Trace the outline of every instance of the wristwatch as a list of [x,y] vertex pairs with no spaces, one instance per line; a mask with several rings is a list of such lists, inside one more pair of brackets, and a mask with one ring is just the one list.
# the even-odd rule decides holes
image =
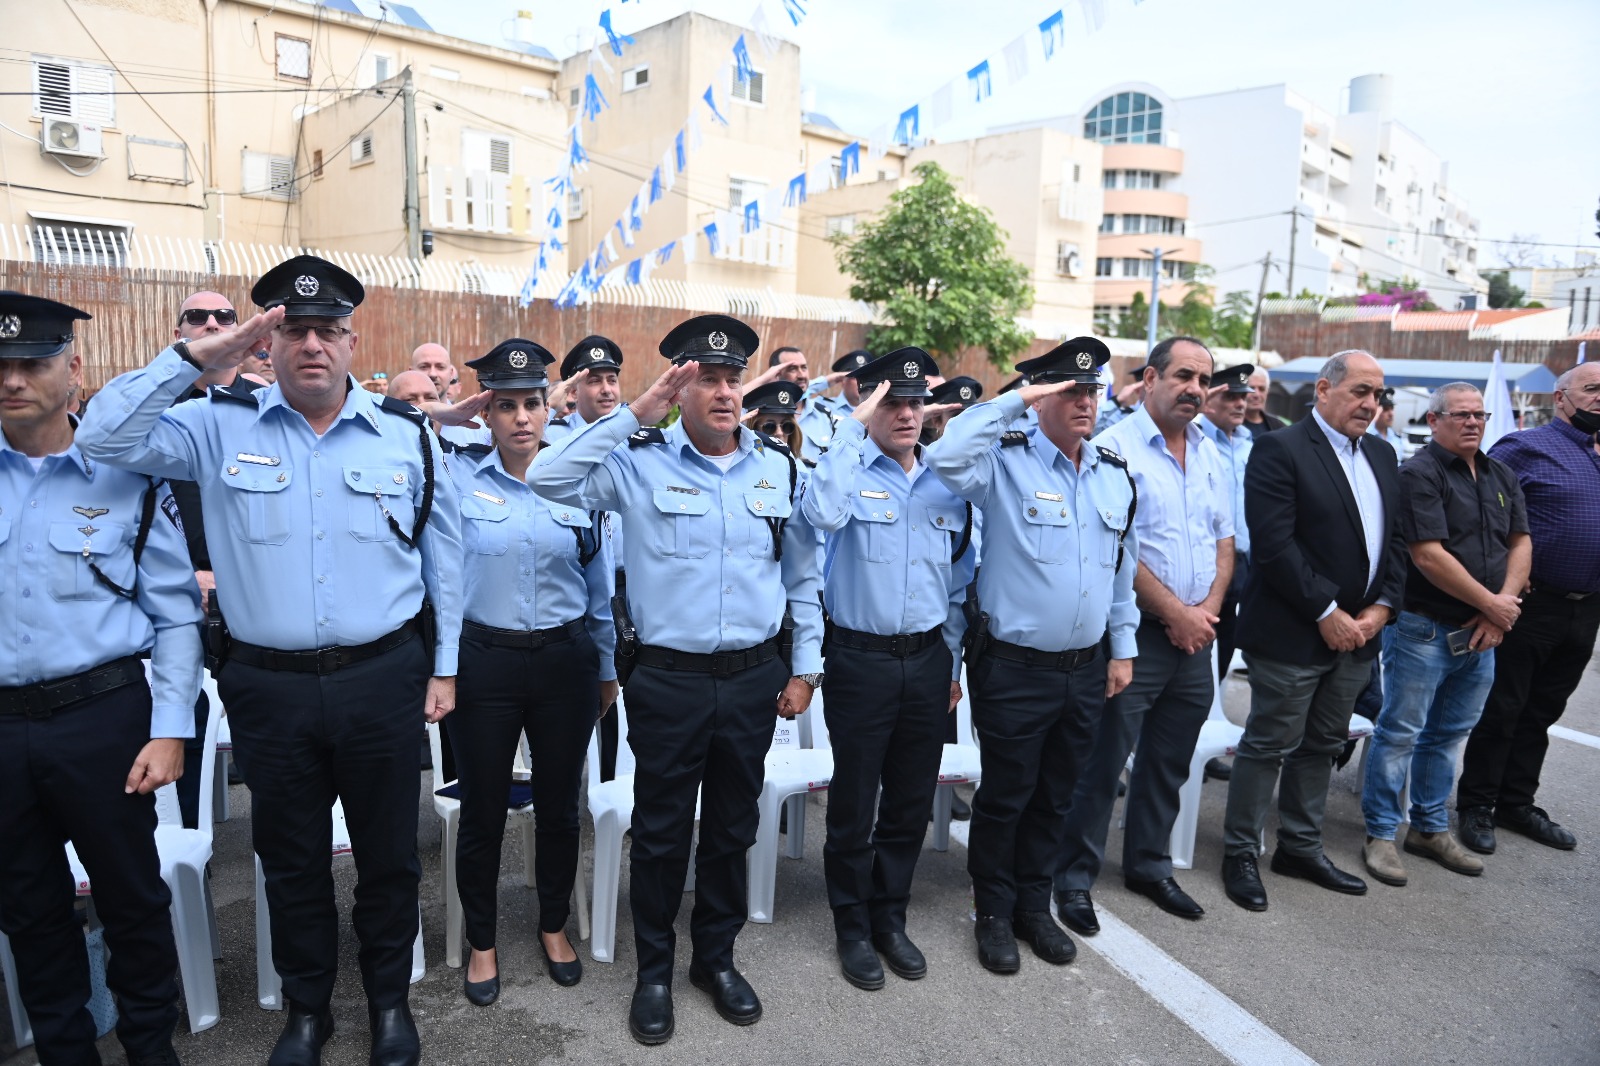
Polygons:
[[171,346],[181,359],[203,372],[207,370],[192,355],[185,339],[177,339],[172,342]]
[[794,675],[808,684],[814,691],[819,689],[824,677],[822,672],[811,673]]

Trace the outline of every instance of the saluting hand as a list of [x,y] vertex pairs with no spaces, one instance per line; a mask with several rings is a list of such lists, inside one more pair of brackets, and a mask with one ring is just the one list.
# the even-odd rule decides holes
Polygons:
[[872,417],[882,401],[888,394],[889,382],[885,380],[878,383],[855,409],[852,414],[854,420],[864,425],[869,424]]
[[564,410],[567,396],[576,386],[581,378],[589,373],[587,369],[581,369],[566,379],[560,381],[548,391],[546,398],[546,407],[553,412]]
[[182,777],[184,766],[183,740],[179,738],[156,738],[149,741],[141,750],[125,782],[125,794],[148,794]]
[[1076,387],[1079,383],[1072,380],[1064,380],[1050,383],[1031,384],[1020,387],[1017,391],[1023,400],[1025,407],[1030,407],[1044,398]]
[[234,330],[207,335],[187,342],[189,352],[194,361],[209,371],[236,368],[246,358],[260,349],[264,340],[283,320],[285,311],[281,306],[258,314],[238,324]]
[[443,425],[481,428],[481,424],[476,421],[476,417],[486,411],[493,399],[493,391],[485,389],[454,404],[442,401],[430,401],[417,405],[427,417]]
[[435,676],[429,679],[425,696],[424,711],[425,721],[429,723],[437,723],[453,711],[456,705],[456,678],[452,676],[447,677]]
[[677,403],[678,396],[682,389],[695,380],[699,372],[699,363],[693,360],[670,367],[641,395],[629,405],[642,427],[657,424]]

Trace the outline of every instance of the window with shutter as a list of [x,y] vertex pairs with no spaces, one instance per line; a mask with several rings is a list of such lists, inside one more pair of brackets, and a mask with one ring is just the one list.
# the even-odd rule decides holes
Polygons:
[[296,199],[297,189],[295,178],[294,161],[292,157],[245,150],[242,155],[242,196],[290,201]]
[[85,64],[63,59],[35,56],[33,60],[34,74],[34,117],[50,115],[68,117],[95,125],[110,126],[114,124],[114,73],[110,68]]
[[623,71],[622,78],[622,87],[624,92],[630,92],[645,87],[649,84],[650,73],[649,64],[643,64]]
[[732,82],[730,95],[734,100],[754,106],[764,106],[765,91],[764,86],[764,72],[754,71],[747,80],[741,81],[734,73]]
[[369,131],[359,135],[351,143],[351,161],[352,165],[369,162],[374,158],[374,149],[373,134]]
[[120,267],[127,263],[130,228],[88,223],[70,219],[53,219],[34,215],[35,223],[31,235],[32,251],[36,262],[73,266],[99,266]]
[[760,199],[766,190],[766,184],[754,180],[729,177],[730,187],[729,206],[730,210],[741,210],[746,204]]
[[281,78],[300,81],[309,81],[311,74],[311,41],[282,34],[277,34],[276,39],[276,74]]
[[580,189],[570,189],[567,194],[567,217],[569,221],[578,219],[583,217],[586,212],[584,190]]
[[488,170],[492,173],[504,175],[509,175],[512,171],[512,145],[509,139],[497,137],[490,137],[488,144]]

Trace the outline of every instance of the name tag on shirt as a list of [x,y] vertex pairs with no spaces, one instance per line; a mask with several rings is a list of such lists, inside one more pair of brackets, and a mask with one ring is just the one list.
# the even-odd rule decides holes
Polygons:
[[876,490],[860,490],[860,496],[864,498],[879,500],[886,500],[891,499],[891,495],[888,491]]
[[1042,491],[1036,491],[1035,494],[1036,499],[1052,502],[1064,502],[1064,496],[1061,494]]
[[240,452],[235,459],[239,462],[274,467],[279,466],[281,462],[280,458],[276,456],[269,456]]
[[505,505],[505,499],[487,493],[480,490],[475,490],[472,494],[473,496],[501,506]]

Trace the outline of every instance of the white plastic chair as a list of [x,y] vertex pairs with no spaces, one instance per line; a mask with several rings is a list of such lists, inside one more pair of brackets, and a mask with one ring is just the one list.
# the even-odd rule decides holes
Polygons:
[[[774,730],[774,742],[766,756],[763,787],[758,800],[759,821],[756,840],[748,852],[748,917],[751,922],[766,924],[773,920],[781,809],[788,806],[788,858],[802,858],[804,851],[805,798],[810,794],[827,790],[834,771],[831,747],[800,747],[801,726],[780,719]],[[823,713],[822,696],[819,690],[802,718]],[[810,724],[813,740],[826,736],[825,722],[820,717]]]
[[[614,963],[618,900],[624,834],[631,827],[635,762],[628,740],[628,725],[624,695],[619,693],[613,714],[617,715],[617,745],[615,775],[611,781],[601,782],[598,724],[591,738],[587,754],[587,803],[594,829],[594,858],[593,893],[590,909],[590,946],[592,958],[599,962]],[[582,866],[580,861],[580,896]]]
[[[255,873],[255,914],[257,953],[258,1003],[264,1010],[282,1010],[281,979],[272,961],[272,940],[262,865],[258,855],[254,857]],[[336,798],[331,808],[332,828],[332,853],[334,857],[353,854],[341,800]],[[425,958],[419,905],[418,931],[413,950],[413,963],[409,981],[413,984],[421,980],[425,972]]]
[[[1203,725],[1191,758],[1189,776],[1179,792],[1179,809],[1169,841],[1169,850],[1174,869],[1192,869],[1198,826],[1202,788],[1205,778],[1205,766],[1211,759],[1234,755],[1245,730],[1227,719],[1223,711],[1223,681],[1214,685],[1214,697],[1208,718]],[[1214,641],[1210,651],[1211,668],[1215,677],[1218,652]]]
[[231,818],[228,768],[233,748],[231,730],[219,698],[214,695],[216,689],[208,671],[204,676],[212,715],[221,717],[219,724],[213,781],[213,821],[226,822]]
[[29,1046],[33,1043],[31,1023],[21,1002],[15,961],[9,946],[9,939],[0,932],[0,975],[4,981],[7,992],[7,1004],[12,1033],[18,1049]]
[[949,850],[951,813],[956,785],[962,783],[978,783],[981,778],[981,753],[972,729],[970,697],[967,688],[965,666],[961,674],[962,696],[955,711],[957,718],[957,742],[943,746],[933,809],[931,848],[944,853]]

